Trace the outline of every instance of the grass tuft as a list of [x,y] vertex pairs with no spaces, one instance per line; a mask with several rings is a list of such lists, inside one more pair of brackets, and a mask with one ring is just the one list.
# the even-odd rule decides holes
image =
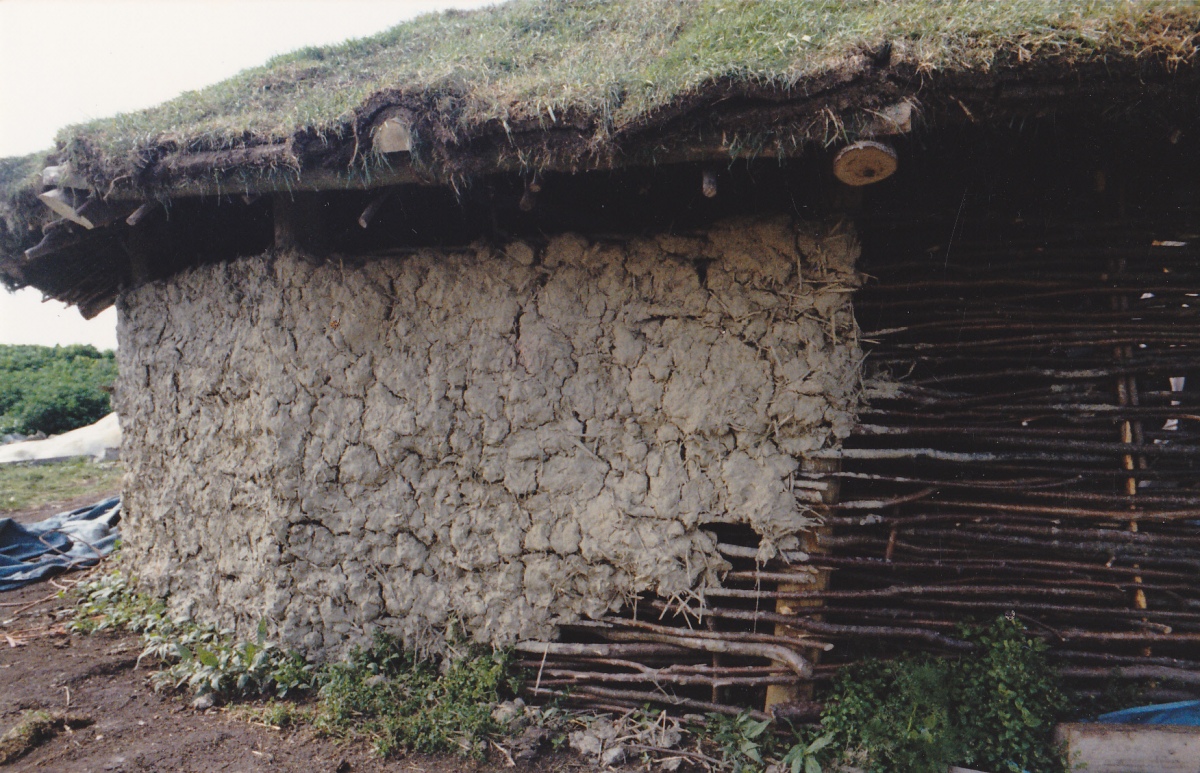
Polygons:
[[120,486],[124,472],[119,463],[95,463],[86,457],[58,462],[46,463],[17,463],[0,465],[0,514],[26,510],[86,496],[101,496],[116,491]]
[[9,764],[52,738],[65,727],[74,729],[91,725],[93,720],[84,716],[45,711],[25,711],[12,728],[0,736],[0,766]]

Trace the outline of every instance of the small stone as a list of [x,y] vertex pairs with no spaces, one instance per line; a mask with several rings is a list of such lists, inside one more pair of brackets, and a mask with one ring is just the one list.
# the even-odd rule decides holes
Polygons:
[[618,745],[607,749],[600,755],[600,763],[602,767],[612,767],[623,763],[626,759],[627,753],[624,745]]
[[521,735],[514,739],[511,745],[511,749],[515,759],[526,760],[537,758],[543,745],[550,740],[550,732],[544,728],[533,726],[528,726]]
[[200,711],[206,710],[213,707],[214,703],[214,700],[211,694],[206,693],[206,694],[200,696],[192,702],[192,707],[197,710]]
[[603,741],[609,741],[615,739],[619,734],[619,729],[612,721],[601,719],[592,724],[590,729],[597,737]]
[[570,732],[569,739],[569,744],[571,748],[583,756],[592,757],[596,757],[601,754],[603,746],[602,741],[594,734],[585,730]]
[[368,687],[375,687],[386,681],[386,677],[381,674],[376,674],[364,680],[364,685]]
[[491,713],[492,719],[497,723],[503,726],[507,726],[511,724],[519,717],[523,717],[523,706],[517,705],[516,701],[506,701],[499,704]]

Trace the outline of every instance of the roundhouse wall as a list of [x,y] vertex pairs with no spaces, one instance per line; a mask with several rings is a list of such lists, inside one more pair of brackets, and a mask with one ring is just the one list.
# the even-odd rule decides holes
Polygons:
[[812,522],[789,485],[804,453],[840,442],[852,425],[861,359],[850,303],[859,245],[846,226],[760,219],[723,222],[700,235],[586,238],[568,233],[541,243],[520,242],[316,263],[288,253],[201,267],[127,292],[120,298],[118,407],[125,435],[122,453],[127,468],[123,563],[147,590],[167,595],[174,610],[250,632],[264,617],[282,642],[318,657],[336,655],[377,625],[399,634],[412,646],[437,649],[445,626],[455,620],[480,641],[554,637],[556,623],[601,615],[642,591],[683,595],[716,584],[725,566],[708,525],[746,523],[763,537],[764,551],[791,546]]

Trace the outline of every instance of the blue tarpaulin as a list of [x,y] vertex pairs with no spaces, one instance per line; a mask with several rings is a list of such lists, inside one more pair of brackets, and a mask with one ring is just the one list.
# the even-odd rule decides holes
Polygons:
[[120,519],[120,498],[116,497],[93,505],[57,515],[38,523],[21,525],[9,518],[0,518],[0,591],[16,589],[70,569],[91,566],[112,551],[119,536],[116,526]]
[[1200,700],[1187,701],[1131,708],[1105,714],[1097,717],[1096,722],[1122,724],[1146,724],[1200,726]]

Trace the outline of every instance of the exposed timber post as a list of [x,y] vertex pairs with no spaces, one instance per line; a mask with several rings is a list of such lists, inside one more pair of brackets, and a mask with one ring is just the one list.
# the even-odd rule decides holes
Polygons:
[[[811,699],[812,684],[792,684],[772,684],[767,687],[765,710],[769,713],[774,706]],[[829,571],[823,568],[814,575],[806,575],[813,580],[804,584],[792,583],[779,583],[776,589],[780,592],[803,592],[822,591],[828,589]],[[822,504],[812,506],[818,516],[828,516],[828,506],[837,503],[840,493],[840,478],[830,477],[822,480],[828,485],[821,491]],[[824,605],[821,599],[790,599],[778,598],[775,604],[775,614],[780,615],[795,616],[801,608]],[[812,533],[804,534],[801,550],[812,556],[826,551],[820,538],[829,535],[832,530],[826,526],[817,526]],[[840,471],[840,461],[833,459],[810,459],[802,462],[802,470],[807,473],[831,473]],[[774,635],[804,640],[810,636],[807,632],[788,625],[777,623],[774,628]],[[804,653],[811,663],[817,663],[821,649],[813,647]]]

